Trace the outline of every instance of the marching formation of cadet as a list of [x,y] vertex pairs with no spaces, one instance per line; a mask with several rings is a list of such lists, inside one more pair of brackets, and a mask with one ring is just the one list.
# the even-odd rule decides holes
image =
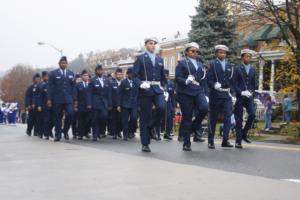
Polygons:
[[[74,139],[82,140],[91,138],[94,142],[110,135],[114,139],[123,138],[124,141],[134,138],[138,128],[143,152],[151,152],[150,145],[152,139],[161,140],[160,133],[164,132],[164,139],[172,141],[173,131],[173,122],[178,103],[182,114],[178,137],[178,141],[183,141],[183,151],[191,151],[191,136],[193,135],[194,142],[204,142],[202,135],[202,123],[206,117],[208,121],[208,149],[215,149],[214,136],[219,115],[224,114],[223,131],[221,147],[232,148],[233,146],[229,141],[229,134],[231,123],[231,117],[233,112],[237,123],[235,148],[243,148],[242,140],[249,143],[248,132],[252,125],[255,118],[254,95],[256,85],[255,80],[255,69],[250,65],[254,51],[247,49],[241,50],[241,63],[235,67],[225,58],[229,50],[225,45],[215,45],[215,59],[207,65],[199,58],[199,47],[197,43],[188,43],[184,49],[183,57],[178,63],[175,74],[175,84],[169,77],[169,71],[165,69],[163,59],[155,54],[158,41],[155,37],[145,38],[145,52],[137,57],[133,67],[128,67],[125,78],[122,68],[116,69],[113,79],[110,75],[105,75],[104,70],[101,64],[96,64],[94,74],[89,74],[87,70],[83,70],[80,74],[76,75],[67,68],[68,62],[66,57],[62,56],[58,63],[59,68],[50,72],[45,72],[33,75],[33,83],[26,90],[25,103],[28,114],[27,128],[26,132],[30,137],[33,131],[34,135],[47,140],[52,137],[55,142],[59,142],[63,136],[65,140],[69,140],[69,129],[71,128]],[[248,114],[248,118],[243,128],[243,113],[244,107]],[[233,100],[232,96],[236,97],[235,107]]]

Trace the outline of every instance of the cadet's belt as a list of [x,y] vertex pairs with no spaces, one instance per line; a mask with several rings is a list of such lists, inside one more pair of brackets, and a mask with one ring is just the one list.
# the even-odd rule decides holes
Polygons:
[[223,92],[230,92],[230,88],[219,88],[218,91]]
[[152,86],[156,85],[157,86],[161,86],[160,81],[143,81],[148,83]]
[[200,83],[194,80],[193,79],[192,84],[199,86],[200,86]]
[[155,85],[160,86],[160,81],[150,81],[150,83],[149,81],[150,85]]

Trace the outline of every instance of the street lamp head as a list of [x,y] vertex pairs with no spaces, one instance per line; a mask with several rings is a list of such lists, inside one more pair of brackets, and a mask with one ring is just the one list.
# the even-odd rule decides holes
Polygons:
[[61,49],[59,49],[53,45],[49,43],[41,42],[36,43],[39,45],[46,45],[54,49],[60,53],[61,55],[62,57],[63,55],[63,50]]

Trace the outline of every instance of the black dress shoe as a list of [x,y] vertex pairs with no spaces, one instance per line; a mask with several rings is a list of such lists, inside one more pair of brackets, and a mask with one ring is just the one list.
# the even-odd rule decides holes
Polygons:
[[244,139],[243,140],[247,143],[251,143],[252,141],[246,136],[242,138]]
[[160,136],[158,138],[157,136],[157,141],[161,141],[162,140]]
[[211,149],[215,149],[215,147],[214,143],[208,143],[208,148]]
[[200,137],[194,137],[193,140],[195,142],[205,142],[205,139],[204,139]]
[[42,139],[43,139],[43,135],[39,135],[39,138]]
[[87,137],[85,138],[90,139],[90,136],[88,134],[84,136]]
[[241,143],[236,143],[235,146],[235,148],[242,149],[243,147]]
[[56,137],[54,138],[54,142],[59,142],[60,140],[60,138]]
[[53,134],[52,132],[49,136],[52,138],[53,138]]
[[143,145],[142,148],[142,152],[148,152],[146,153],[151,152],[151,150],[149,146],[147,145]]
[[150,135],[151,139],[156,140],[158,139],[157,136],[156,130],[153,128],[149,128]]
[[128,137],[123,137],[124,142],[125,141],[128,141]]
[[183,145],[183,151],[192,151],[191,146],[192,145]]
[[192,130],[192,132],[194,136],[194,138],[198,138],[198,139],[202,138],[202,130]]
[[64,135],[64,139],[67,140],[69,140],[69,136],[68,133],[65,133]]
[[164,139],[168,140],[172,140],[173,139],[170,135],[166,134],[164,135]]
[[[127,134],[128,136],[127,137],[128,139],[132,139],[133,135],[133,133],[129,133]],[[123,139],[125,137],[123,132]]]
[[30,131],[26,131],[26,134],[29,136],[31,136],[31,132]]
[[181,142],[183,141],[183,137],[182,136],[178,136],[178,141]]
[[73,139],[77,139],[77,136],[75,135],[74,134]]
[[49,137],[47,136],[46,135],[45,140],[49,140]]
[[122,137],[121,133],[118,133],[117,137],[118,135],[118,138],[122,138]]
[[117,140],[117,136],[113,136],[113,138],[111,139]]
[[224,141],[226,142],[222,142],[221,147],[230,148],[234,147],[233,146],[232,143],[231,145],[229,141]]
[[83,138],[84,137],[80,136],[76,139],[81,140],[83,140]]
[[159,141],[159,138],[156,136],[155,135],[152,139],[156,141]]

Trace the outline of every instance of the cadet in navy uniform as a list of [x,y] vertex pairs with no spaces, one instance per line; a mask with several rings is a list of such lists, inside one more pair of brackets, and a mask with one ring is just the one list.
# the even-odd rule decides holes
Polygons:
[[[255,119],[255,113],[254,96],[256,84],[255,74],[255,70],[250,64],[252,57],[255,52],[249,49],[245,49],[241,51],[241,57],[242,63],[236,67],[234,75],[234,84],[237,100],[235,104],[235,111],[234,111],[236,122],[236,141],[235,148],[242,148],[242,138],[246,143],[251,143],[247,136],[248,132],[252,125]],[[243,108],[245,108],[248,114],[248,118],[243,129]]]
[[232,99],[231,92],[234,91],[232,79],[233,73],[234,71],[230,63],[225,59],[228,51],[229,51],[228,47],[224,45],[216,45],[215,48],[216,59],[211,62],[207,77],[208,77],[208,83],[210,90],[210,102],[209,107],[210,111],[209,122],[209,127],[208,148],[213,149],[215,148],[214,141],[215,130],[218,117],[219,114],[222,113],[224,114],[224,125],[223,140],[221,146],[224,147],[234,147],[228,142],[229,136],[229,132],[231,124],[232,106]]
[[83,138],[84,137],[89,138],[88,133],[89,128],[88,126],[89,124],[91,107],[88,103],[89,82],[89,75],[87,71],[86,70],[82,70],[81,75],[81,79],[82,80],[77,83],[76,83],[74,95],[75,109],[77,111],[78,127],[78,140],[82,140]]
[[[180,105],[182,113],[182,121],[180,127],[180,131],[184,141],[183,146],[183,151],[191,151],[191,145],[190,136],[192,131],[194,132],[201,128],[201,124],[203,120],[207,114],[208,110],[208,92],[206,76],[206,70],[202,62],[198,58],[199,45],[193,42],[186,45],[184,53],[185,57],[181,60],[178,63],[175,74],[177,86],[177,95],[178,101]],[[192,125],[192,119],[193,113],[197,108],[197,115],[195,116],[199,127],[192,127],[196,129],[191,131]]]
[[137,104],[138,88],[134,83],[133,85],[132,74],[132,68],[128,68],[126,73],[127,77],[123,80],[122,80],[119,91],[120,93],[120,102],[121,108],[122,122],[123,138],[126,142],[129,138],[134,138],[135,127],[137,122]]
[[175,115],[176,102],[175,99],[175,84],[169,78],[169,70],[165,69],[165,73],[166,79],[167,81],[165,86],[167,93],[166,95],[165,93],[165,99],[167,103],[166,108],[165,115],[162,121],[163,127],[164,132],[165,130],[164,139],[171,140],[172,140],[171,133],[172,133],[173,123],[173,119]]
[[106,123],[108,116],[108,111],[112,109],[112,105],[111,86],[110,81],[103,76],[103,69],[101,64],[97,64],[96,68],[95,69],[95,75],[91,80],[90,85],[89,83],[88,102],[88,106],[91,106],[92,110],[92,123],[93,141],[97,141],[98,137],[100,140],[100,135],[105,135],[106,127]]
[[112,110],[110,111],[111,115],[110,124],[111,122],[111,130],[113,137],[113,139],[118,139],[116,138],[121,137],[122,126],[121,113],[120,100],[119,93],[119,89],[121,82],[121,81],[123,78],[123,72],[121,68],[117,68],[114,74],[116,76],[111,80],[112,92]]
[[[71,127],[73,138],[73,139],[77,139],[78,133],[78,110],[76,109],[74,109],[74,111],[72,115],[71,122],[70,126],[64,126],[63,133],[68,133],[68,132],[70,128],[71,125]],[[76,85],[76,84],[81,81],[81,77],[79,73],[76,73],[75,77],[73,81],[74,81],[74,90]],[[77,107],[74,100],[74,108]]]
[[42,109],[42,119],[43,133],[46,140],[50,139],[49,138],[49,137],[53,137],[52,133],[53,121],[53,113],[51,108],[47,106],[48,92],[48,73],[47,71],[43,71],[42,74],[42,78],[43,82],[40,85],[40,92],[41,90],[40,97],[40,105]]
[[[150,142],[150,134],[152,129],[160,125],[161,120],[164,115],[165,107],[164,93],[162,87],[164,86],[165,82],[164,67],[162,58],[161,58],[155,54],[156,45],[158,41],[156,38],[145,38],[145,44],[146,52],[139,56],[137,58],[134,64],[133,71],[133,81],[139,88],[140,121],[140,126],[142,149],[143,152],[152,152],[149,146]],[[152,115],[152,105],[154,104],[157,111],[153,117]]]
[[38,115],[39,95],[40,95],[39,91],[40,91],[39,87],[40,79],[40,73],[39,75],[38,73],[33,76],[33,84],[28,87],[26,91],[25,98],[25,105],[27,112],[28,110],[27,128],[26,132],[28,136],[31,136],[32,132],[33,127],[34,129],[34,136],[37,136],[40,127],[38,127],[39,121],[37,114]]
[[[71,123],[73,111],[74,82],[74,73],[67,69],[68,62],[66,57],[63,55],[59,61],[59,68],[51,72],[49,76],[49,84],[48,101],[47,103],[49,107],[53,106],[54,116],[55,131],[55,135],[54,142],[60,141],[62,132],[62,120],[64,112],[65,114],[65,121],[64,126],[69,127]],[[69,138],[68,133],[64,133],[64,137],[67,141]]]

